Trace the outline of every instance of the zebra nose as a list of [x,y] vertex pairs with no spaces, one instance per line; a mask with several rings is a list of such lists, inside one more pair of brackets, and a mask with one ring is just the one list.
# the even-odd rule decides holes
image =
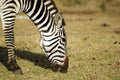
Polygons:
[[55,64],[51,63],[52,69],[55,73],[56,72],[67,73],[69,64],[69,60],[67,56],[65,59],[64,65],[62,66]]
[[69,64],[69,60],[67,56],[65,59],[65,62],[63,66],[61,67],[60,72],[65,73],[67,73],[68,68]]
[[59,66],[54,66],[52,69],[52,71],[56,72],[67,73],[67,68]]

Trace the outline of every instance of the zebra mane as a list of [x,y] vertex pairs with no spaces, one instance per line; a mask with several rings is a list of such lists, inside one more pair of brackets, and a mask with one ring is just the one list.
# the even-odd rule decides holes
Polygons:
[[54,1],[52,0],[43,0],[44,4],[46,5],[48,10],[50,11],[53,16],[57,13],[58,13],[58,8],[56,6]]
[[4,0],[0,0],[0,10],[2,9],[3,3],[6,1]]
[[[47,8],[53,16],[53,17],[55,20],[55,22],[59,22],[57,21],[61,22],[60,25],[57,25],[59,26],[62,25],[60,26],[65,26],[65,21],[63,17],[62,16],[62,12],[59,11],[54,1],[52,0],[43,0],[44,4],[48,7]],[[62,19],[61,20],[61,18],[62,18]]]

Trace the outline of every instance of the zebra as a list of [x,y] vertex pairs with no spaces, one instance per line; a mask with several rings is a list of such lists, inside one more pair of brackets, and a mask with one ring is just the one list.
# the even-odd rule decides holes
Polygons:
[[54,68],[51,70],[66,73],[68,69],[69,59],[68,60],[67,50],[66,45],[67,47],[67,40],[65,31],[63,25],[64,27],[65,23],[63,16],[62,18],[62,15],[60,11],[59,12],[53,0],[0,0],[0,4],[1,16],[2,25],[5,37],[5,41],[7,46],[8,54],[8,65],[13,72],[14,74],[18,75],[22,75],[23,73],[21,69],[17,63],[16,58],[15,52],[14,49],[14,26],[16,15],[22,12],[24,12],[33,22],[36,25],[41,36],[41,38],[40,45],[45,53],[46,56],[51,64],[51,66]]

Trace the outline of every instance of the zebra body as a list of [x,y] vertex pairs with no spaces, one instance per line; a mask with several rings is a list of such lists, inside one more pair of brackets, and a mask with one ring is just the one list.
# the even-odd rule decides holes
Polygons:
[[15,57],[14,46],[14,25],[15,19],[17,14],[23,12],[32,20],[37,27],[40,34],[42,38],[42,39],[40,43],[41,46],[45,52],[46,55],[51,63],[51,65],[56,69],[54,70],[59,70],[62,72],[67,72],[68,64],[68,58],[66,52],[66,35],[63,27],[64,23],[64,20],[62,16],[58,11],[53,1],[51,0],[0,0],[0,9],[2,10],[1,15],[2,24],[5,35],[5,40],[7,45],[8,51],[8,63],[10,67],[11,68],[12,68],[15,74],[22,74],[22,72],[20,68],[17,64]]

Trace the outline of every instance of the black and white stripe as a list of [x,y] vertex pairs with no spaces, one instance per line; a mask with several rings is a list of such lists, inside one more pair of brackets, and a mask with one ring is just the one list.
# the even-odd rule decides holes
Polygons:
[[45,52],[46,55],[51,63],[53,67],[57,67],[61,72],[65,72],[67,71],[68,63],[68,58],[66,52],[66,35],[63,27],[64,23],[64,20],[61,14],[56,7],[54,2],[52,1],[54,0],[0,0],[0,9],[2,10],[1,17],[3,28],[5,34],[5,38],[8,50],[8,63],[10,66],[14,71],[14,73],[18,74],[22,73],[19,66],[18,66],[15,58],[14,45],[14,25],[15,19],[17,14],[23,12],[32,20],[37,27],[40,34],[42,38],[41,42],[41,46]]

